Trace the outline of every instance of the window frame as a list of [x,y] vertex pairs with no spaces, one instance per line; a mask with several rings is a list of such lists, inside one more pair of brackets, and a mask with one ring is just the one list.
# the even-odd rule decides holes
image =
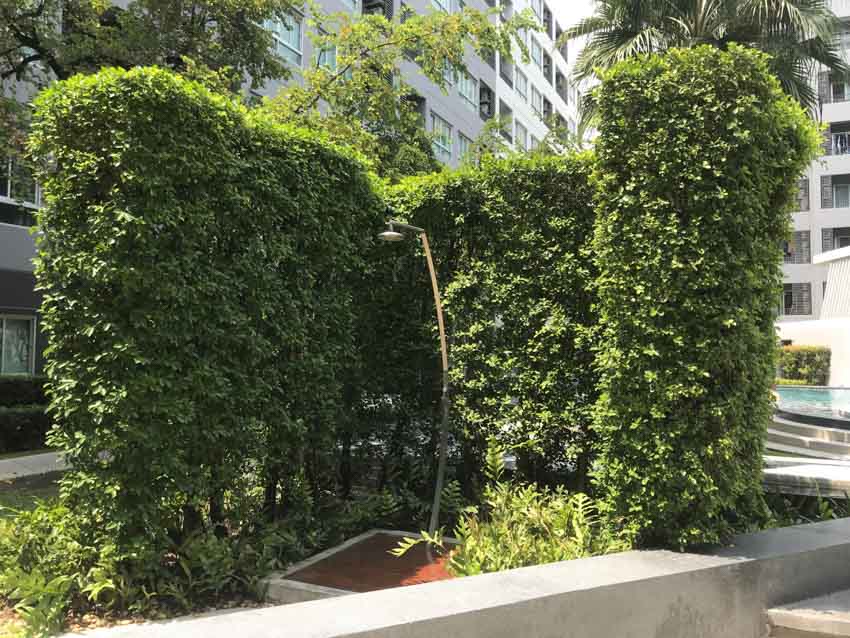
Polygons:
[[[527,127],[516,118],[514,118],[514,143],[516,147],[523,151],[528,151],[528,144],[529,132]],[[519,145],[520,137],[520,128],[524,132],[522,146]]]
[[[532,36],[531,38],[530,55],[533,64],[542,72],[543,68],[543,49],[542,45],[538,42],[536,38]],[[538,54],[539,57],[535,58],[535,50]]]
[[[514,89],[517,94],[521,97],[524,102],[528,102],[528,91],[529,81],[527,76],[520,68],[515,68]],[[524,85],[524,91],[520,92],[519,88],[520,84],[519,79],[520,75],[523,79]]]
[[[453,127],[449,121],[442,117],[433,110],[431,110],[431,122],[432,144],[437,159],[446,163],[450,162],[453,157]],[[447,134],[445,137],[448,141],[448,146],[442,141],[443,135],[438,138],[436,125],[438,121],[447,129]],[[440,155],[440,151],[447,156],[447,160],[441,159]]]
[[[27,314],[0,313],[0,377],[28,375],[32,377],[35,373],[37,326],[37,315]],[[19,320],[25,320],[29,322],[29,359],[27,367],[27,372],[5,372],[5,354],[6,322],[8,319]]]
[[16,197],[14,188],[15,184],[13,180],[15,161],[12,156],[7,156],[5,164],[5,175],[0,180],[0,182],[5,181],[7,191],[4,195],[0,190],[0,203],[23,207],[32,210],[37,210],[41,208],[43,203],[42,198],[42,190],[40,185],[31,175],[34,186],[34,195],[35,201]]
[[[298,25],[298,49],[296,49],[288,42],[281,38],[276,30],[267,27],[276,45],[276,53],[280,55],[278,47],[282,46],[288,50],[296,56],[298,61],[297,64],[292,60],[281,54],[284,59],[302,69],[304,62],[304,16],[298,13],[288,13],[288,17],[294,21],[294,25]],[[266,21],[277,23],[284,27],[286,27],[286,21],[274,19],[276,20]],[[292,32],[293,29],[286,28],[287,31]]]
[[[478,112],[479,106],[479,86],[478,81],[468,70],[459,76],[457,82],[457,91],[463,102],[475,112]],[[471,90],[472,96],[466,94],[463,89],[468,85]]]

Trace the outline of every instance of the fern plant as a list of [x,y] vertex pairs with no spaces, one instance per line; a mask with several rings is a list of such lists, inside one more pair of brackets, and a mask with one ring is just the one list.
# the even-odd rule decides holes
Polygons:
[[454,576],[464,576],[624,551],[630,548],[630,544],[601,521],[593,499],[582,493],[569,493],[562,489],[551,491],[533,485],[520,485],[504,479],[504,450],[491,441],[486,458],[485,472],[491,482],[485,488],[482,507],[468,507],[455,528],[456,544],[446,539],[440,531],[433,535],[423,532],[419,538],[404,538],[393,552],[398,557],[419,543],[426,542],[448,556],[447,568]]

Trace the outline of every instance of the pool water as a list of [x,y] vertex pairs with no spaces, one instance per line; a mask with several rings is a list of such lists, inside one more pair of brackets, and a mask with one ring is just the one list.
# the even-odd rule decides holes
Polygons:
[[850,389],[838,389],[816,388],[785,386],[777,386],[776,390],[779,395],[779,408],[788,412],[833,418],[845,419],[850,420]]

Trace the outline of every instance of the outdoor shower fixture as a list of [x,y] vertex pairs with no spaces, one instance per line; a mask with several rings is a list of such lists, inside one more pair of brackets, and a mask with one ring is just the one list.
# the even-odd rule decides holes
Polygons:
[[388,224],[388,229],[377,236],[380,240],[390,242],[398,242],[404,240],[404,234],[397,231],[395,227],[417,234],[422,243],[429,271],[436,310],[441,352],[442,372],[441,421],[437,475],[429,526],[429,534],[434,534],[438,526],[441,495],[444,483],[447,459],[447,446],[449,411],[449,374],[447,346],[443,313],[437,279],[427,234],[425,229],[389,219]]

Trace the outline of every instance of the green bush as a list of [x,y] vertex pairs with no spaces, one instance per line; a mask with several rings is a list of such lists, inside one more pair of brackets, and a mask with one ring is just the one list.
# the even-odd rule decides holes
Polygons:
[[[308,521],[317,498],[334,485],[337,429],[358,397],[349,382],[358,357],[355,340],[360,294],[385,211],[358,158],[314,133],[280,125],[200,86],[163,70],[139,68],[128,71],[112,69],[54,84],[38,96],[31,140],[32,154],[48,159],[40,174],[47,205],[38,213],[40,240],[36,277],[44,297],[43,324],[49,343],[46,371],[54,426],[50,443],[66,450],[72,469],[62,478],[62,505],[80,519],[70,534],[89,552],[78,568],[41,562],[9,568],[31,584],[69,575],[87,584],[88,572],[97,568],[122,592],[115,605],[126,609],[155,594],[164,607],[189,607],[239,589],[250,593],[252,579],[272,567],[254,543],[278,520],[299,513]],[[75,585],[65,596],[64,607],[98,609],[103,603]],[[220,567],[204,561],[209,548],[225,565],[238,562],[224,586],[215,574]],[[310,547],[308,540],[287,535],[283,545]],[[260,559],[244,558],[249,547],[260,552]]]
[[0,407],[9,407],[34,404],[43,405],[47,403],[44,386],[46,378],[38,376],[0,376]]
[[778,365],[783,378],[799,380],[808,385],[827,385],[829,381],[831,352],[828,347],[797,345],[782,346],[779,355]]
[[624,62],[605,75],[596,97],[600,110],[597,169],[598,205],[593,249],[600,271],[598,286],[602,345],[596,358],[602,375],[595,424],[600,441],[595,478],[606,513],[613,521],[624,521],[639,544],[677,546],[720,541],[733,531],[748,528],[766,517],[761,485],[763,438],[772,413],[770,388],[775,375],[775,307],[781,284],[781,261],[778,247],[787,233],[796,179],[817,153],[818,129],[800,108],[783,95],[762,54],[732,45],[727,52],[703,46]]
[[484,490],[481,508],[469,508],[459,521],[454,532],[458,545],[447,544],[439,534],[432,537],[423,532],[421,538],[405,538],[394,553],[401,555],[420,542],[429,543],[449,555],[448,570],[456,576],[466,576],[619,552],[629,549],[629,544],[608,527],[598,514],[596,504],[590,497],[580,492],[570,494],[560,488],[554,491],[539,488],[536,484],[524,485],[503,479],[503,449],[492,445],[488,451],[488,475],[491,481]]
[[6,453],[40,449],[45,447],[45,440],[51,424],[50,418],[46,413],[44,405],[23,405],[14,407],[0,407],[0,454]]
[[810,383],[803,379],[795,379],[779,378],[775,378],[775,385],[796,386],[801,386],[810,385]]
[[[592,339],[594,323],[592,283],[596,273],[587,251],[593,228],[592,189],[589,179],[593,159],[585,154],[565,157],[517,158],[484,162],[481,167],[406,180],[392,192],[392,201],[407,220],[428,230],[438,268],[450,338],[453,426],[464,450],[482,451],[489,435],[516,450],[522,475],[529,480],[549,481],[573,479],[579,484],[588,465],[590,410],[596,399],[597,376],[593,367]],[[421,273],[415,289],[427,295],[430,287],[420,263],[408,267]],[[464,466],[480,467],[479,456],[461,460]],[[422,316],[433,326],[433,309]],[[468,486],[468,475],[460,480]]]

